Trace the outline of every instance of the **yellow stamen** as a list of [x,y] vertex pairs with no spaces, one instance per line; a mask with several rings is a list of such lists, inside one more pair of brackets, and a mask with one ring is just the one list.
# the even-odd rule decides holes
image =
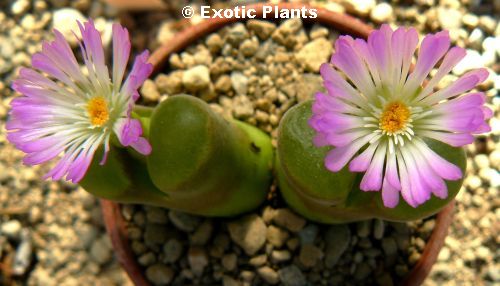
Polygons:
[[380,128],[388,133],[394,133],[404,128],[410,116],[410,111],[408,107],[404,103],[396,101],[388,104],[385,108],[380,118],[379,124]]
[[105,97],[99,96],[95,97],[94,97],[88,101],[87,108],[88,114],[89,112],[90,121],[93,125],[97,126],[101,126],[105,124],[108,120],[109,118],[109,112],[108,108],[107,103],[104,98]]

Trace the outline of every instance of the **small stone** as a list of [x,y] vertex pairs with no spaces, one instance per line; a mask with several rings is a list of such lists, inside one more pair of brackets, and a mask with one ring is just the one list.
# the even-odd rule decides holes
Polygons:
[[182,255],[183,251],[183,247],[181,243],[181,242],[176,239],[169,239],[163,246],[164,262],[167,263],[173,263],[177,261]]
[[194,245],[204,245],[208,242],[212,235],[213,230],[213,226],[211,221],[209,220],[205,220],[196,230],[190,237],[191,244]]
[[229,232],[232,240],[238,245],[243,248],[246,253],[251,256],[258,252],[265,244],[266,236],[267,229],[265,224],[261,218],[255,214],[251,214],[244,217],[236,221],[230,222],[228,226]]
[[187,70],[183,73],[182,82],[185,88],[189,91],[194,92],[199,91],[209,86],[210,82],[210,75],[208,67],[203,65],[199,65],[191,68]]
[[170,220],[174,225],[177,228],[183,231],[188,232],[192,232],[197,228],[200,223],[200,218],[183,212],[175,211],[171,210],[168,215]]
[[391,18],[393,13],[393,9],[391,5],[387,3],[383,2],[376,5],[374,9],[371,11],[370,16],[372,20],[378,23],[388,22]]
[[296,85],[295,83],[296,91],[296,95],[298,103],[305,101],[313,99],[316,92],[322,92],[326,89],[323,87],[323,80],[320,75],[308,73],[303,73],[305,74],[300,75],[298,80]]
[[461,28],[460,27],[462,23],[462,14],[459,10],[455,9],[442,7],[438,7],[437,10],[437,18],[440,25],[442,29],[448,29],[448,30]]
[[218,91],[226,93],[230,91],[232,87],[232,85],[231,78],[227,75],[223,75],[219,77],[215,83],[215,87],[216,91]]
[[323,257],[323,251],[319,248],[311,244],[307,244],[302,246],[299,257],[299,260],[303,266],[307,268],[311,268],[315,266]]
[[1,234],[2,234],[8,237],[8,238],[17,240],[20,238],[20,234],[22,227],[21,223],[17,220],[11,220],[1,224],[0,229]]
[[275,270],[268,266],[265,266],[258,269],[257,268],[257,272],[262,279],[267,283],[273,285],[279,283],[280,279],[279,275],[278,274]]
[[298,232],[302,229],[303,229],[306,223],[306,220],[300,216],[296,215],[295,213],[290,210],[285,208],[283,208],[275,210],[275,214],[273,218],[274,223],[278,224],[277,225],[285,228],[292,232]]
[[495,19],[489,16],[484,15],[479,17],[479,27],[489,34],[493,34],[497,25],[497,21],[495,21]]
[[314,244],[314,242],[316,239],[319,230],[318,226],[313,224],[309,224],[298,233],[299,238],[302,245],[310,244]]
[[294,34],[298,32],[303,27],[302,22],[300,18],[294,18],[283,21],[281,24],[278,28],[277,32],[285,36]]
[[376,5],[376,1],[374,0],[347,0],[342,2],[342,4],[346,7],[347,11],[364,17],[370,14],[370,12]]
[[350,243],[351,239],[351,234],[349,228],[345,225],[337,225],[329,228],[325,236],[326,245],[325,260],[325,267],[331,268],[336,265],[340,258],[347,249]]
[[257,51],[259,47],[259,42],[255,39],[246,39],[240,46],[240,48],[239,48],[241,52],[244,56],[249,57],[253,56]]
[[78,40],[75,36],[75,33],[81,39],[81,34],[77,22],[83,23],[87,21],[85,17],[82,13],[75,9],[69,8],[57,9],[53,14],[52,21],[52,27],[57,30],[63,34],[65,38],[73,47],[77,47]]
[[384,225],[384,221],[379,219],[376,219],[375,218],[373,228],[374,226],[373,232],[374,238],[379,240],[383,238],[385,228]]
[[306,279],[305,277],[298,267],[294,265],[293,265],[280,269],[278,272],[280,279],[283,283],[284,286],[303,286],[307,285]]
[[112,257],[111,244],[111,243],[108,236],[105,235],[98,239],[93,242],[90,250],[90,254],[94,261],[102,265],[110,261]]
[[477,27],[479,23],[479,18],[475,15],[470,13],[466,13],[462,18],[462,21],[465,26],[469,28],[473,28]]
[[222,48],[224,44],[224,42],[220,36],[220,35],[215,33],[208,36],[206,42],[205,42],[210,52],[214,54],[218,53]]
[[167,211],[161,208],[155,207],[148,207],[146,211],[146,217],[149,223],[164,224],[168,223],[168,216]]
[[273,250],[271,253],[271,258],[273,262],[278,263],[284,262],[290,260],[291,258],[291,253],[287,250]]
[[182,82],[183,72],[181,71],[176,71],[174,72],[173,72],[168,75],[163,74],[159,74],[155,79],[155,81],[157,88],[160,93],[171,95],[179,94],[182,90]]
[[281,248],[284,244],[288,238],[289,236],[288,232],[278,227],[272,225],[267,228],[266,238],[269,243],[278,248]]
[[148,280],[152,282],[156,285],[167,285],[171,282],[175,275],[174,271],[169,267],[162,264],[156,264],[149,266],[146,270],[146,276]]
[[14,2],[11,7],[11,11],[13,15],[21,15],[27,12],[30,8],[30,1],[26,0],[18,0]]
[[238,24],[233,25],[228,32],[227,37],[227,41],[232,44],[234,45],[238,45],[243,42],[247,37],[248,39],[248,32],[244,24],[240,23],[236,23]]
[[260,255],[253,257],[249,260],[249,264],[255,267],[258,267],[264,265],[267,261],[267,256],[265,254],[261,254],[263,255]]
[[201,277],[205,268],[208,264],[209,262],[208,257],[204,249],[197,247],[191,247],[188,252],[188,262],[192,271],[195,276],[200,277]]
[[298,63],[304,65],[306,71],[318,73],[321,65],[325,62],[327,62],[332,53],[333,49],[332,44],[327,39],[323,38],[318,38],[302,47],[295,56]]
[[254,112],[254,108],[252,103],[249,98],[245,95],[238,95],[234,97],[233,104],[233,114],[235,118],[240,119],[244,119],[252,116]]
[[256,20],[252,20],[254,19],[247,21],[247,26],[249,30],[254,32],[261,40],[265,40],[269,38],[269,37],[273,32],[276,28],[276,25],[273,23],[268,21]]
[[158,224],[148,223],[145,228],[144,237],[144,242],[148,245],[150,245],[161,244],[165,242],[167,238],[166,227],[165,225]]
[[223,266],[225,270],[230,271],[232,271],[236,269],[237,265],[237,255],[234,253],[230,253],[232,254],[227,254],[223,256],[221,261]]
[[382,239],[382,248],[386,256],[395,256],[397,253],[397,244],[393,237],[387,237]]
[[444,246],[439,253],[438,257],[438,261],[443,261],[445,262],[449,260],[451,255],[450,249],[448,247]]
[[237,95],[246,95],[248,90],[248,78],[240,72],[232,72],[231,75],[231,84]]
[[366,237],[370,234],[371,224],[371,220],[366,220],[359,222],[356,224],[357,234],[358,236],[362,238]]
[[138,261],[140,265],[145,266],[151,265],[156,262],[156,257],[154,253],[152,252],[147,252],[140,256],[139,255]]

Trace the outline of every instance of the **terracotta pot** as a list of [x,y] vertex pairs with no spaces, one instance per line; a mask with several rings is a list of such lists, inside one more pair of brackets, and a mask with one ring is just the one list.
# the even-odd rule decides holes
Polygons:
[[[132,251],[128,241],[125,219],[121,215],[120,204],[105,200],[101,200],[101,206],[107,231],[111,238],[116,256],[131,279],[137,286],[146,286],[151,285],[147,280]],[[444,243],[454,212],[454,200],[437,215],[435,227],[427,243],[420,259],[401,284],[409,286],[421,285],[429,273]],[[225,26],[241,20],[232,18],[210,19],[199,24],[188,28],[178,34],[170,41],[155,51],[149,60],[154,66],[154,74],[161,70],[171,54],[183,50],[192,43]],[[324,9],[316,8],[318,17],[314,19],[302,19],[306,22],[315,22],[320,23],[337,31],[354,36],[366,38],[372,28],[360,21],[350,16],[329,11]],[[306,5],[295,3],[281,3],[278,8],[300,8],[304,6],[311,8]],[[257,4],[246,7],[256,9],[257,18],[262,18],[263,4]]]

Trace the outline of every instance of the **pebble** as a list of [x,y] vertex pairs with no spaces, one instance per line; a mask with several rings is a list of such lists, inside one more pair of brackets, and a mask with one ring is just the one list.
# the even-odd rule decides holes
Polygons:
[[94,261],[101,265],[106,263],[110,261],[112,257],[111,244],[107,235],[103,235],[98,239],[93,242],[90,249],[90,254]]
[[452,30],[453,29],[459,29],[462,23],[462,19],[463,15],[462,14],[459,10],[455,9],[442,7],[438,7],[437,10],[437,18],[442,29]]
[[52,27],[62,33],[68,41],[72,47],[76,47],[78,42],[77,38],[74,36],[76,35],[81,38],[81,34],[76,21],[83,23],[87,20],[83,14],[79,11],[75,9],[71,8],[64,8],[55,11],[52,18]]
[[280,278],[278,272],[275,271],[275,270],[268,266],[264,266],[257,269],[257,272],[260,277],[267,283],[273,285],[274,285],[280,282]]
[[374,228],[373,232],[374,238],[379,240],[383,238],[385,228],[384,225],[384,221],[379,219],[375,219],[374,221],[374,225],[373,226]]
[[205,42],[210,52],[211,52],[214,54],[219,52],[222,48],[224,44],[224,42],[220,35],[216,33],[215,33],[208,36]]
[[253,56],[257,51],[259,47],[259,42],[255,39],[246,39],[240,46],[240,48],[239,48],[241,52],[244,56],[249,57]]
[[469,28],[473,28],[477,27],[479,23],[479,19],[476,15],[468,13],[462,17],[462,21],[465,26]]
[[237,265],[237,256],[235,253],[231,253],[223,256],[221,260],[222,265],[226,271],[232,271],[236,269]]
[[156,264],[149,266],[146,270],[146,277],[152,282],[156,284],[154,285],[167,285],[171,282],[175,275],[174,271],[169,267],[162,264]]
[[165,231],[167,227],[164,225],[158,224],[148,223],[145,228],[144,235],[144,242],[148,245],[152,245],[161,244],[165,242],[167,238],[167,232]]
[[202,65],[198,65],[187,70],[183,73],[182,82],[186,90],[194,92],[199,91],[209,86],[210,82],[210,73],[208,67]]
[[242,42],[247,38],[248,38],[248,32],[244,24],[240,23],[237,23],[230,28],[227,35],[227,41],[232,44],[234,45],[238,45]]
[[374,21],[378,23],[388,22],[391,18],[393,13],[393,9],[391,5],[387,3],[383,2],[376,5],[370,14],[370,18]]
[[233,114],[235,118],[240,119],[244,119],[252,116],[254,112],[254,108],[252,103],[248,97],[244,95],[237,95],[232,102],[233,106]]
[[8,238],[18,240],[20,237],[20,235],[22,227],[21,223],[17,220],[11,220],[1,224],[0,229],[1,234],[2,234],[8,237]]
[[345,225],[338,225],[330,227],[325,235],[326,246],[325,259],[325,267],[331,268],[336,265],[340,258],[347,249],[350,243],[351,239],[351,234],[349,228]]
[[182,255],[183,251],[183,247],[181,243],[181,242],[176,239],[169,239],[163,246],[164,262],[167,263],[173,263],[180,259]]
[[205,268],[208,264],[209,262],[208,257],[204,249],[199,247],[191,247],[188,252],[188,262],[190,267],[192,271],[195,276],[199,277],[202,275]]
[[254,32],[261,40],[267,40],[276,28],[276,25],[273,23],[268,21],[256,20],[252,19],[252,20],[247,21],[247,26],[249,30]]
[[273,250],[271,253],[271,260],[276,263],[279,263],[287,261],[291,259],[291,255],[290,251],[286,250]]
[[12,270],[12,274],[20,276],[25,274],[28,268],[31,264],[33,255],[33,247],[29,230],[27,229],[23,229],[21,235],[21,242],[17,248],[13,261]]
[[196,216],[182,212],[170,210],[168,216],[169,218],[172,223],[179,229],[186,232],[193,232],[198,226],[201,222],[200,218]]
[[315,241],[319,231],[319,227],[314,224],[310,224],[306,226],[306,227],[299,231],[298,235],[300,240],[301,245],[314,244]]
[[258,255],[253,257],[249,260],[249,264],[255,267],[258,267],[264,265],[267,261],[267,256],[264,254],[260,255]]
[[278,227],[272,225],[267,228],[266,238],[269,243],[274,246],[278,248],[281,248],[284,244],[288,238],[289,236],[288,232]]
[[141,88],[140,91],[145,101],[150,102],[156,102],[158,101],[160,97],[160,93],[157,89],[156,84],[150,79],[146,79]]
[[280,280],[282,281],[284,286],[304,286],[308,283],[307,282],[305,277],[298,267],[294,265],[293,265],[280,269],[278,272]]
[[240,72],[232,72],[230,77],[231,81],[232,88],[235,90],[236,94],[246,96],[248,91],[248,78]]
[[300,216],[299,216],[290,210],[285,208],[280,208],[282,209],[276,209],[273,218],[273,222],[279,226],[283,227],[287,229],[292,232],[298,232],[303,229],[306,223],[306,220]]
[[322,64],[328,61],[333,51],[332,43],[325,38],[318,38],[313,41],[308,43],[302,47],[295,56],[298,62],[304,65],[306,71],[318,73],[321,65]]
[[315,266],[323,257],[324,255],[322,250],[316,246],[315,246],[311,244],[307,244],[302,246],[299,256],[299,260],[303,266],[307,268],[311,268]]
[[16,0],[11,6],[11,10],[12,14],[17,15],[21,15],[27,12],[30,8],[30,1],[26,0]]
[[196,230],[190,237],[190,241],[192,245],[203,245],[207,244],[211,237],[213,232],[213,225],[211,221],[209,220],[205,220]]
[[260,250],[264,246],[266,238],[267,228],[263,220],[259,216],[252,214],[244,217],[236,221],[233,221],[228,224],[228,228],[230,235],[231,239],[245,251],[248,255],[252,256]]

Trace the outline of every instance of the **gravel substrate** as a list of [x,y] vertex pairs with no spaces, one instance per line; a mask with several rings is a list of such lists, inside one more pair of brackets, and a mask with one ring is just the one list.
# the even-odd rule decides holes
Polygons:
[[[177,30],[190,24],[185,21],[177,21],[181,11],[169,15],[162,12],[146,12],[138,14],[120,14],[98,0],[9,0],[0,2],[0,252],[0,284],[55,285],[131,285],[111,255],[112,251],[105,235],[96,201],[81,189],[69,184],[56,182],[42,182],[41,178],[48,168],[28,167],[21,164],[22,153],[16,150],[6,141],[4,126],[10,101],[15,95],[10,88],[11,80],[15,77],[20,66],[29,66],[31,55],[40,49],[40,41],[53,38],[49,30],[55,28],[68,32],[72,20],[92,17],[104,36],[103,41],[108,44],[110,24],[119,19],[130,29],[134,52],[147,48],[154,50],[160,43],[167,43]],[[494,285],[500,283],[500,266],[498,258],[500,205],[498,197],[500,158],[500,123],[498,91],[500,87],[499,49],[500,33],[499,18],[500,0],[473,1],[469,0],[456,0],[360,1],[341,0],[337,1],[320,1],[316,4],[331,10],[353,14],[375,25],[385,22],[415,26],[421,34],[447,28],[456,44],[466,48],[469,54],[461,65],[446,78],[451,81],[467,69],[485,65],[490,68],[491,76],[483,86],[495,115],[490,121],[493,131],[486,136],[478,137],[475,144],[468,147],[469,166],[464,186],[457,199],[457,212],[444,247],[426,285]],[[270,117],[275,112],[250,101],[255,112],[254,117],[258,126],[272,131],[280,118]],[[214,88],[226,88],[229,92],[222,92],[228,99],[225,103],[233,107],[249,105],[245,100],[236,101],[239,94],[232,86],[231,74],[218,84],[209,79]],[[148,104],[156,104],[154,97],[163,98],[171,93],[161,89],[156,78],[158,94],[152,93]],[[277,109],[287,110],[283,103],[292,104],[301,99],[289,95]],[[300,256],[301,245],[294,252],[287,246],[280,247],[294,256]],[[212,222],[213,234],[226,231],[220,230],[221,222]],[[357,236],[357,227],[350,226],[351,240]],[[255,42],[251,39],[244,49],[250,53]],[[244,76],[260,75],[258,71],[251,71],[247,74],[241,69]],[[271,228],[280,226],[273,222],[266,225],[266,232]],[[260,277],[256,267],[240,269],[251,271]],[[213,106],[224,106],[222,101],[212,100]],[[299,268],[305,276],[318,265],[306,270]],[[386,232],[389,237],[393,226],[386,225]],[[183,1],[175,1],[175,7],[185,6]],[[243,115],[250,113],[249,109],[239,108]],[[299,235],[287,230],[290,239]],[[234,257],[225,258],[226,264],[231,264]],[[189,236],[190,231],[181,231],[180,235]],[[286,75],[295,80],[300,80],[300,76]],[[234,115],[234,109],[228,109],[227,115]],[[214,244],[216,238],[212,235],[212,240],[205,245]],[[247,277],[253,274],[241,271],[242,276]],[[248,81],[248,91],[255,84]],[[227,272],[236,278],[235,270]],[[289,268],[289,273],[298,273],[293,268]],[[218,7],[230,4],[213,3]],[[13,264],[17,256],[21,263]],[[250,2],[238,0],[239,5]],[[274,95],[269,98],[275,106]],[[259,252],[267,252],[265,245]],[[326,257],[326,249],[323,245],[323,253]],[[290,262],[278,264],[278,268]],[[92,237],[90,244],[85,238]],[[252,121],[248,115],[243,119]],[[318,226],[324,233],[328,230]],[[187,247],[183,253],[189,255]],[[237,251],[228,249],[229,254]],[[200,21],[195,17],[192,22]],[[288,64],[295,65],[291,60]]]

